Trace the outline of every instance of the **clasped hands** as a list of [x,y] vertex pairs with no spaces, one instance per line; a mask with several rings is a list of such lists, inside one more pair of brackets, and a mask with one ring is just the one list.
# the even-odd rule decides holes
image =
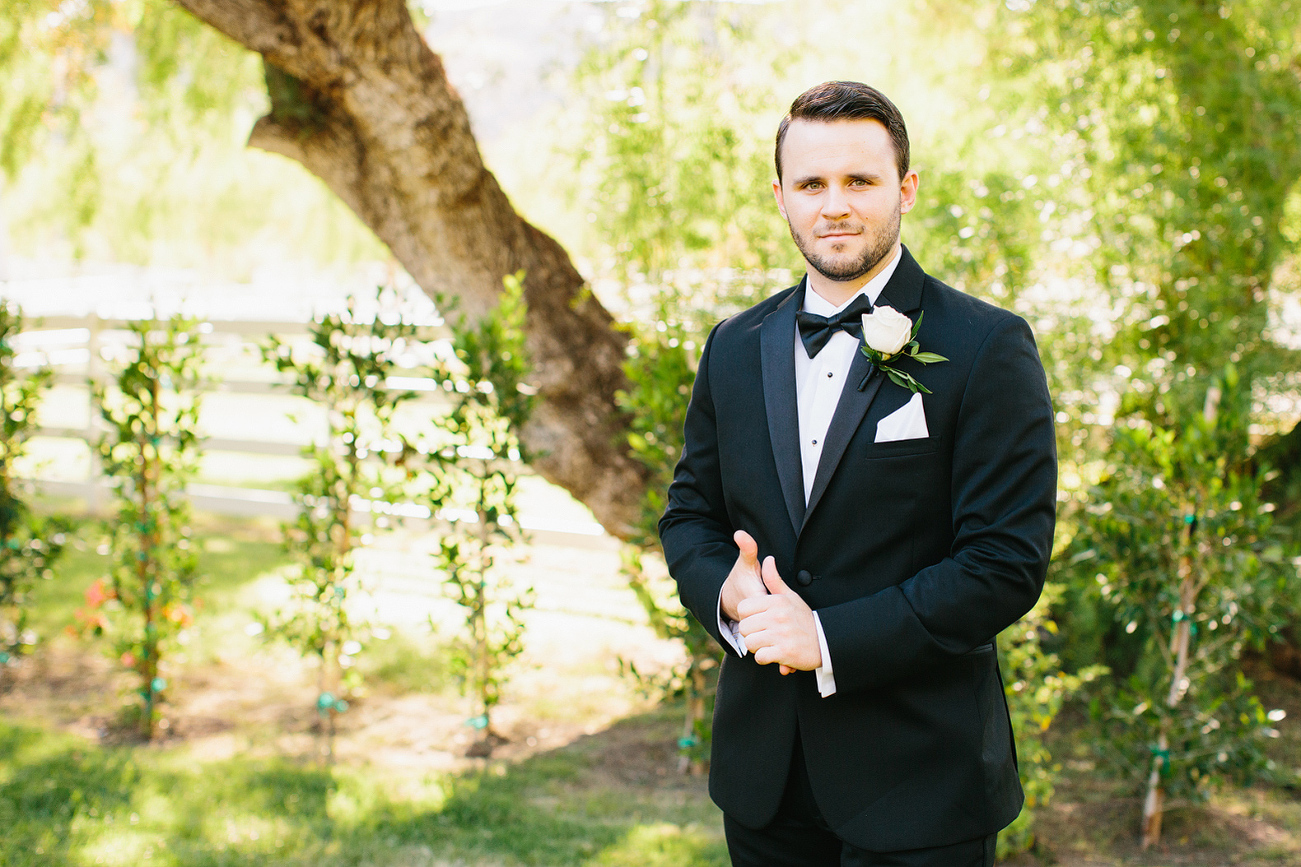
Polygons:
[[797,670],[815,670],[823,664],[813,612],[801,597],[787,586],[777,571],[774,558],[770,556],[759,564],[757,543],[747,532],[738,530],[733,538],[739,549],[739,555],[722,588],[721,605],[724,616],[737,623],[747,649],[759,664],[779,663],[781,675]]

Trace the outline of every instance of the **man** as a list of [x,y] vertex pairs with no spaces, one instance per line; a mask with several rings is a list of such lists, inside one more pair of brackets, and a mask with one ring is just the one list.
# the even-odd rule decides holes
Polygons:
[[[683,602],[726,649],[716,697],[710,789],[723,814],[734,865],[906,865],[944,867],[992,864],[995,834],[1018,814],[1023,799],[993,638],[1032,607],[1042,588],[1055,521],[1056,460],[1051,402],[1031,332],[1022,319],[948,287],[923,271],[899,241],[901,216],[913,208],[918,188],[903,120],[889,99],[864,84],[831,81],[797,97],[777,134],[775,200],[808,267],[804,281],[717,325],[704,348],[686,420],[685,443],[660,526],[663,547]],[[875,304],[871,326],[903,320],[903,348],[867,335],[868,358],[855,327]]]

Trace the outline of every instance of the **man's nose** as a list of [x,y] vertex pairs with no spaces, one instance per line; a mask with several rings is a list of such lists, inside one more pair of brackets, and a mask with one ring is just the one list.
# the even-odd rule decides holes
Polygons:
[[821,210],[821,215],[825,218],[830,220],[839,219],[849,215],[850,211],[847,197],[843,190],[830,186],[823,198]]

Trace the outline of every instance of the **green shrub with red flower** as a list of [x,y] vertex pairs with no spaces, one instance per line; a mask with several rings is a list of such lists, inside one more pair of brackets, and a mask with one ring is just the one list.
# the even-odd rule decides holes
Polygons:
[[97,446],[105,473],[112,481],[115,493],[115,512],[106,527],[111,561],[109,572],[86,591],[86,607],[78,615],[81,631],[112,640],[110,655],[136,676],[138,686],[131,707],[144,740],[153,738],[168,686],[163,661],[179,634],[192,623],[191,591],[197,576],[197,557],[192,541],[185,485],[197,469],[199,453],[198,419],[201,354],[198,323],[178,316],[166,321],[149,318],[129,325],[133,339],[110,383],[94,390],[107,430]]

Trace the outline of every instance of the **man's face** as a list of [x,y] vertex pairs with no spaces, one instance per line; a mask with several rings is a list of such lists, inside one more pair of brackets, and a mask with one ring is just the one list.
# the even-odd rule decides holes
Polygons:
[[811,121],[798,119],[791,122],[782,146],[782,179],[773,185],[779,210],[788,223],[794,241],[811,268],[830,281],[860,284],[873,276],[886,263],[899,240],[901,214],[911,210],[916,201],[917,173],[912,171],[900,180],[893,145],[885,127],[875,120]]

